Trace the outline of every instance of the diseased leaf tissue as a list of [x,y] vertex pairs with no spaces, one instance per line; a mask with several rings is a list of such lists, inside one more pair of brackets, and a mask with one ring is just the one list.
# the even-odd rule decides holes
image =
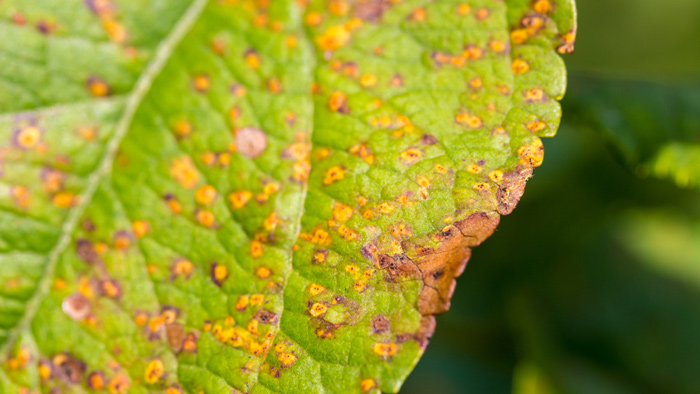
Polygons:
[[516,205],[533,170],[543,162],[542,137],[554,136],[560,117],[559,100],[565,91],[565,71],[559,54],[572,52],[576,30],[573,0],[256,0],[0,0],[0,131],[0,393],[335,393],[396,392],[423,352],[434,329],[434,315],[448,310],[456,278],[463,272],[472,248],[481,243]]

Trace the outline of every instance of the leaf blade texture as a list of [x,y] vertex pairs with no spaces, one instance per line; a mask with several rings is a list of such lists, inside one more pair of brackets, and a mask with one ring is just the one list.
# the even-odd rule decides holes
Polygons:
[[[94,0],[59,7],[52,2],[3,2],[0,10],[11,18],[20,40],[8,44],[7,52],[33,57],[37,72],[9,74],[3,80],[15,92],[0,97],[3,185],[0,337],[4,356],[0,387],[6,392],[91,389],[112,392],[396,392],[424,350],[434,329],[434,315],[447,310],[456,281],[472,252],[514,208],[543,153],[540,137],[553,136],[558,125],[566,75],[559,54],[573,50],[575,12],[572,1],[441,2],[243,1],[112,2]],[[23,57],[4,61],[18,69]]]

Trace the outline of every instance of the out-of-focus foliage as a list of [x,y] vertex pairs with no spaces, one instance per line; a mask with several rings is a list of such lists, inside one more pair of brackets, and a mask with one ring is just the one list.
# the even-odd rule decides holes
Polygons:
[[615,81],[598,78],[575,78],[570,80],[570,89],[572,93],[567,100],[567,114],[573,118],[573,124],[580,126],[586,125],[593,129],[602,133],[629,166],[633,168],[641,175],[672,179],[681,187],[700,186],[700,86],[669,86],[645,82]]

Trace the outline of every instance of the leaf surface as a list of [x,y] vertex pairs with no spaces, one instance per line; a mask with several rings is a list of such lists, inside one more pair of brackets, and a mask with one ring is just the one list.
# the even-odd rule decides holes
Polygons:
[[494,231],[501,217],[514,209],[533,170],[543,162],[542,138],[555,135],[566,76],[559,54],[573,51],[575,13],[572,1],[287,1],[63,1],[21,1],[0,2],[2,36],[17,40],[2,40],[4,96],[0,95],[1,186],[0,201],[0,342],[2,349],[0,392],[223,393],[396,392],[418,360],[434,330],[434,315],[448,310],[455,284],[474,248]]

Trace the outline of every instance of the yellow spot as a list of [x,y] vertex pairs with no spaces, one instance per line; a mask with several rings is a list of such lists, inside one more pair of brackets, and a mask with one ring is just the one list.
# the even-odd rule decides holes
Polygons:
[[39,375],[42,380],[47,380],[50,378],[52,371],[50,366],[43,362],[39,365],[38,371]]
[[357,280],[353,285],[353,289],[358,292],[362,292],[366,287],[366,284],[361,280]]
[[466,113],[461,113],[457,115],[456,120],[457,123],[464,124],[468,126],[473,129],[476,129],[482,127],[483,123],[481,118],[477,116]]
[[159,359],[154,359],[147,365],[145,375],[145,379],[147,383],[151,384],[155,384],[164,374],[165,370],[163,362]]
[[336,166],[332,167],[326,171],[325,177],[323,183],[325,185],[329,185],[345,178],[345,169],[341,164]]
[[263,245],[261,242],[257,241],[252,241],[251,244],[250,252],[253,257],[257,258],[263,255],[264,250]]
[[330,110],[334,112],[343,111],[341,110],[345,107],[347,98],[345,94],[339,91],[334,91],[331,95],[328,101],[328,105]]
[[282,353],[278,356],[278,360],[282,365],[284,368],[292,366],[296,362],[298,357],[295,354],[291,353]]
[[347,272],[354,275],[355,274],[359,272],[359,267],[355,265],[351,264],[350,265],[346,265],[345,270]]
[[248,201],[252,198],[252,193],[248,191],[238,191],[230,194],[228,197],[232,207],[232,209],[239,209],[246,205]]
[[385,214],[389,214],[393,212],[395,208],[394,207],[391,203],[387,202],[383,202],[377,206],[377,210],[381,213]]
[[368,199],[367,198],[363,196],[359,196],[357,200],[359,205],[362,206],[366,205],[368,203]]
[[312,296],[316,296],[326,290],[325,287],[322,286],[318,284],[311,284],[308,288],[308,293]]
[[339,25],[337,26],[333,26],[329,28],[321,35],[316,39],[317,44],[322,50],[326,51],[330,51],[335,50],[341,47],[347,43],[350,38],[350,33],[346,26]]
[[348,220],[352,217],[353,213],[353,209],[349,206],[346,205],[339,202],[335,202],[333,209],[333,215],[334,219],[339,221],[344,222]]
[[263,193],[270,195],[275,193],[279,191],[280,190],[280,186],[278,183],[274,182],[268,182],[263,188]]
[[326,313],[328,307],[323,304],[319,303],[314,303],[309,310],[309,314],[314,317],[318,317]]
[[260,278],[264,279],[268,278],[271,274],[271,270],[269,268],[265,267],[259,267],[256,272],[256,275]]
[[385,344],[386,343],[375,342],[372,347],[373,352],[378,355],[382,357],[387,357],[395,355],[397,352],[397,344],[393,343]]
[[376,381],[374,379],[368,378],[361,381],[360,387],[363,392],[367,392],[376,387],[377,387]]
[[489,179],[496,183],[500,183],[503,179],[503,172],[499,170],[494,170],[488,174]]
[[198,210],[196,213],[196,218],[198,222],[202,225],[206,227],[211,227],[215,224],[215,219],[214,215],[211,211],[205,210]]
[[132,229],[136,237],[141,238],[147,233],[150,231],[150,226],[148,222],[144,220],[137,220],[132,223]]
[[206,185],[197,189],[195,193],[195,199],[199,204],[208,205],[213,202],[217,195],[216,189],[210,185]]
[[371,74],[365,74],[360,78],[360,82],[362,86],[366,87],[370,87],[375,85],[377,81],[377,79],[375,75]]
[[410,165],[415,163],[421,158],[422,154],[422,153],[419,149],[415,148],[409,148],[400,153],[400,157],[404,164]]
[[189,189],[194,187],[197,183],[199,179],[199,175],[194,166],[191,160],[188,156],[183,156],[172,161],[170,168],[170,172],[174,179],[180,183],[184,187]]
[[174,129],[175,133],[178,137],[184,137],[189,136],[192,132],[193,128],[192,124],[186,121],[180,121],[175,124],[175,125]]
[[355,30],[363,26],[363,21],[359,18],[356,17],[351,19],[345,25],[348,30]]

